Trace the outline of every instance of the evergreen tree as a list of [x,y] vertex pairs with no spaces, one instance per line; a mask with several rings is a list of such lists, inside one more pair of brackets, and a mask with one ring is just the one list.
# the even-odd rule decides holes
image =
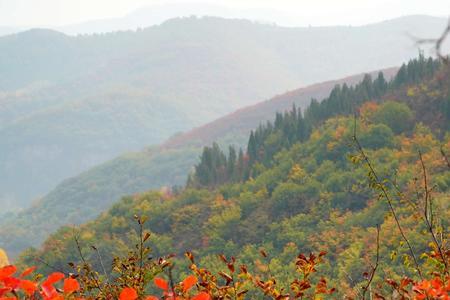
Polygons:
[[256,160],[257,156],[257,146],[255,136],[253,131],[251,131],[247,149],[247,153],[249,157],[250,164],[251,164]]
[[[347,115],[355,113],[356,109],[367,101],[380,100],[391,89],[395,89],[402,85],[413,83],[433,74],[439,69],[440,64],[438,60],[429,59],[427,60],[421,55],[419,58],[402,65],[394,79],[388,83],[385,79],[383,73],[378,73],[377,78],[373,81],[370,75],[365,75],[360,83],[350,87],[345,84],[335,86],[328,97],[320,102],[316,99],[312,98],[310,104],[303,112],[294,105],[291,110],[283,113],[277,112],[273,123],[268,121],[266,125],[260,125],[255,131],[251,131],[245,155],[241,148],[236,159],[236,150],[230,146],[228,160],[216,143],[212,148],[205,148],[200,162],[196,167],[196,182],[201,185],[214,185],[230,181],[248,180],[253,168],[269,167],[273,162],[274,155],[284,148],[289,147],[297,142],[302,142],[308,139],[314,127],[318,126],[328,118],[339,115]],[[402,120],[394,117],[398,124],[386,124],[395,132],[407,130],[409,116],[406,109],[397,110],[396,114],[404,116]],[[442,103],[442,111],[445,118],[450,119],[450,98]],[[379,122],[384,123],[383,115],[380,111]]]
[[388,84],[386,81],[382,72],[379,72],[377,77],[374,81],[373,83],[374,89],[374,97],[379,98],[383,95],[384,95],[387,89],[388,85]]
[[244,153],[241,147],[239,150],[237,167],[236,169],[235,180],[241,181],[244,177],[244,170],[245,166],[244,157]]
[[234,146],[230,146],[229,149],[229,155],[227,165],[227,179],[233,180],[235,176],[235,173],[237,158],[236,150],[235,150]]
[[396,87],[397,87],[407,82],[407,69],[405,64],[403,64],[400,68],[393,82],[393,86]]

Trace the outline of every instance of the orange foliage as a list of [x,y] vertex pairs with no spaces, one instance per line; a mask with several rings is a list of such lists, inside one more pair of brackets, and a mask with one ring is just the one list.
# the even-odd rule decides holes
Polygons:
[[[23,278],[30,275],[34,272],[35,267],[27,268],[22,274],[17,277],[12,276],[17,272],[16,266],[11,265],[0,268],[0,299],[4,300],[7,299],[41,299],[45,300],[68,299],[72,299],[70,296],[80,290],[80,286],[77,280],[71,277],[65,278],[64,274],[57,272],[51,274],[41,283],[30,280],[24,279]],[[64,279],[63,289],[61,290],[56,288],[55,285],[62,280]],[[82,299],[80,298],[72,298],[75,299]]]

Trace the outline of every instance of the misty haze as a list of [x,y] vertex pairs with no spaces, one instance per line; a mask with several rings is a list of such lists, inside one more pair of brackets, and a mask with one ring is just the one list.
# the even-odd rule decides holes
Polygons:
[[[190,299],[447,299],[450,295],[450,124],[449,7],[447,1],[327,1],[206,1],[202,3],[140,0],[124,1],[59,1],[0,0],[0,299]],[[30,266],[29,274],[17,275]]]

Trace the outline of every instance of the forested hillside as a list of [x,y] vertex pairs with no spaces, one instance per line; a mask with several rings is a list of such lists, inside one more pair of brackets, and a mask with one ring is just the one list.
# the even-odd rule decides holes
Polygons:
[[[282,150],[291,147],[294,143],[306,141],[310,137],[312,129],[332,117],[338,115],[350,115],[355,112],[356,108],[368,101],[389,96],[402,86],[417,84],[422,80],[433,75],[439,64],[431,59],[426,60],[421,56],[418,60],[414,60],[401,67],[393,80],[388,83],[381,72],[373,80],[370,75],[366,75],[360,83],[350,87],[345,84],[336,86],[331,92],[329,97],[319,102],[317,99],[312,99],[310,104],[304,111],[304,117],[301,109],[297,109],[294,104],[292,111],[284,113],[277,113],[274,123],[261,124],[256,130],[251,132],[246,149],[246,153],[241,149],[237,150],[232,145],[228,150],[228,156],[216,143],[211,147],[205,147],[202,154],[200,163],[196,166],[195,173],[189,178],[188,185],[194,187],[205,187],[221,185],[226,183],[245,181],[256,176],[272,163],[275,155]],[[398,134],[412,126],[412,114],[407,109],[391,102],[381,110],[385,115],[375,116],[379,123],[383,123],[390,126],[394,133]],[[447,101],[426,112],[422,113],[416,117],[416,122],[423,122],[434,125],[441,132],[449,130]],[[384,128],[373,129],[381,136],[385,135],[387,139],[392,134]],[[334,153],[330,151],[324,154],[331,160],[338,159],[341,153]],[[439,108],[443,110],[443,118],[436,117]],[[414,88],[408,92],[414,95]],[[410,103],[411,106],[418,105]],[[421,110],[426,108],[421,106]]]
[[[140,152],[126,154],[89,170],[75,177],[64,181],[51,192],[29,208],[17,214],[9,214],[0,220],[0,243],[8,249],[8,253],[14,257],[17,253],[30,246],[37,246],[50,234],[61,226],[71,224],[80,224],[93,219],[123,195],[146,191],[150,188],[181,186],[185,184],[189,174],[201,155],[202,146],[211,144],[215,141],[225,147],[230,144],[240,147],[245,146],[249,132],[262,122],[269,121],[276,112],[290,109],[293,103],[300,108],[305,108],[312,98],[321,99],[327,96],[336,85],[344,84],[351,86],[362,80],[364,75],[357,75],[338,80],[326,82],[295,90],[255,105],[247,107],[200,127],[171,138],[159,147],[153,147]],[[396,68],[382,70],[385,77],[390,78],[395,75]],[[377,72],[372,74],[377,77]]]
[[[380,283],[388,277],[394,282],[405,276],[419,278],[417,270],[427,271],[433,268],[427,256],[413,256],[427,251],[429,243],[428,234],[417,212],[423,208],[422,197],[432,197],[432,219],[440,221],[435,225],[443,240],[448,238],[450,189],[450,172],[447,155],[450,151],[450,79],[448,70],[435,61],[420,58],[403,66],[392,81],[388,82],[380,75],[372,79],[367,75],[356,87],[338,86],[322,101],[313,100],[305,111],[295,108],[276,115],[274,121],[262,125],[250,134],[247,149],[224,151],[217,145],[204,149],[201,162],[197,165],[186,188],[179,191],[153,191],[125,197],[97,219],[79,227],[64,227],[50,237],[40,249],[30,249],[22,254],[21,262],[27,265],[46,262],[39,267],[45,272],[48,267],[69,272],[68,262],[80,261],[78,246],[84,258],[100,269],[110,257],[132,251],[134,243],[139,243],[139,227],[132,222],[136,215],[148,218],[143,227],[151,232],[150,238],[153,257],[173,253],[177,254],[175,272],[187,264],[181,257],[186,250],[194,250],[198,264],[216,272],[227,267],[216,260],[215,255],[236,256],[238,265],[242,263],[280,279],[279,285],[288,284],[295,276],[295,266],[292,260],[299,252],[328,251],[327,259],[320,267],[320,273],[329,278],[328,284],[337,288],[335,297],[355,297],[367,281],[375,253],[377,257],[376,265],[381,271],[375,274],[374,283]],[[383,189],[390,194],[389,199],[379,194]],[[399,222],[407,231],[398,233]],[[408,236],[408,245],[402,239],[402,233]],[[409,243],[415,246],[412,257]],[[182,270],[173,276],[183,276]],[[377,225],[381,229],[377,238]]]
[[37,29],[0,38],[0,156],[0,199],[3,209],[22,208],[47,192],[63,179],[73,176],[126,151],[136,151],[146,146],[162,142],[175,133],[193,128],[249,104],[253,104],[272,95],[312,83],[396,65],[417,55],[417,47],[407,33],[429,38],[439,35],[446,19],[418,16],[413,16],[361,27],[287,28],[238,20],[229,20],[217,18],[194,18],[176,19],[143,30],[71,37],[52,30]]

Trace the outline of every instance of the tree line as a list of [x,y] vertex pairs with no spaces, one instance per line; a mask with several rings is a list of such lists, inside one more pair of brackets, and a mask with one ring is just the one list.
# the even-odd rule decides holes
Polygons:
[[[214,187],[226,183],[232,183],[245,181],[258,174],[258,166],[270,166],[275,153],[298,142],[302,142],[308,139],[313,129],[331,117],[339,115],[350,115],[358,113],[357,108],[369,101],[381,101],[384,96],[402,86],[417,84],[422,80],[432,77],[441,66],[441,60],[429,58],[419,55],[419,57],[411,60],[407,63],[402,65],[394,78],[388,82],[381,71],[374,80],[368,73],[364,76],[361,82],[353,86],[345,84],[335,86],[328,97],[320,101],[313,98],[307,108],[303,111],[294,104],[291,110],[283,113],[277,112],[274,121],[261,124],[256,130],[251,131],[246,149],[237,149],[233,146],[229,146],[228,153],[224,152],[216,142],[210,147],[204,147],[199,163],[195,166],[195,171],[188,177],[187,187]],[[450,120],[450,99],[443,102],[443,111],[446,118]]]

